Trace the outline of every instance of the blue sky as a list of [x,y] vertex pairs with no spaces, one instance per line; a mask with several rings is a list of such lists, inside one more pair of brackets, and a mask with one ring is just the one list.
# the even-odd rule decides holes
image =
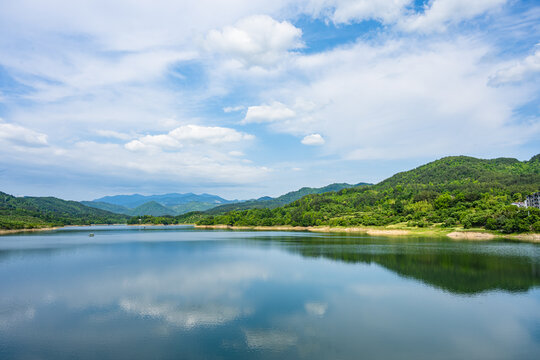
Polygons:
[[377,182],[393,174],[448,155],[467,155],[488,158],[506,156],[525,160],[540,152],[540,5],[535,1],[497,0],[296,0],[166,1],[90,0],[64,1],[3,0],[0,4],[0,190],[17,195],[49,195],[79,200],[114,194],[184,192],[206,192],[239,199],[281,194],[305,186],[321,186],[334,182]]

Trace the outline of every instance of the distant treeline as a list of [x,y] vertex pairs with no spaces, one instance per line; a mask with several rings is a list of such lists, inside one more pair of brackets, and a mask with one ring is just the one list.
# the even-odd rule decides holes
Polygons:
[[196,212],[191,212],[180,215],[174,216],[167,215],[163,216],[152,216],[148,215],[138,216],[131,217],[127,222],[129,225],[144,224],[153,224],[157,225],[161,224],[165,225],[186,224],[194,224],[208,216],[201,212],[195,211]]

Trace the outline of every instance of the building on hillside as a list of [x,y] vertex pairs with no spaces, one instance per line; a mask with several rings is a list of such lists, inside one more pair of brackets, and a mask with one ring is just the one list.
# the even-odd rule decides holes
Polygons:
[[514,202],[510,204],[518,207],[526,207],[528,206],[524,203],[526,202]]
[[527,196],[525,200],[525,203],[526,207],[533,207],[540,208],[540,192],[536,192],[532,194]]

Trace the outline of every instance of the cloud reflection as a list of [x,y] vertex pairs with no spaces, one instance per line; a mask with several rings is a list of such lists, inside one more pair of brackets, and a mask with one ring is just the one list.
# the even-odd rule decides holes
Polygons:
[[217,326],[233,320],[244,313],[238,307],[226,306],[218,304],[202,305],[183,308],[179,305],[171,302],[161,302],[141,301],[129,299],[122,299],[119,304],[122,309],[128,313],[136,314],[142,317],[148,317],[162,319],[169,324],[187,329],[191,329],[200,326]]
[[250,349],[280,351],[288,347],[296,345],[298,340],[297,336],[291,333],[275,330],[245,330],[246,344]]
[[307,313],[311,315],[320,316],[324,316],[329,305],[325,303],[309,302],[304,305],[304,306]]

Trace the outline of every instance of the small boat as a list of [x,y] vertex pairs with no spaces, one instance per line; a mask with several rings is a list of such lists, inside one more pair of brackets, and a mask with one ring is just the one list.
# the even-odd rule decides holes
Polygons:
[[94,233],[91,233],[87,236],[91,237],[94,237]]

